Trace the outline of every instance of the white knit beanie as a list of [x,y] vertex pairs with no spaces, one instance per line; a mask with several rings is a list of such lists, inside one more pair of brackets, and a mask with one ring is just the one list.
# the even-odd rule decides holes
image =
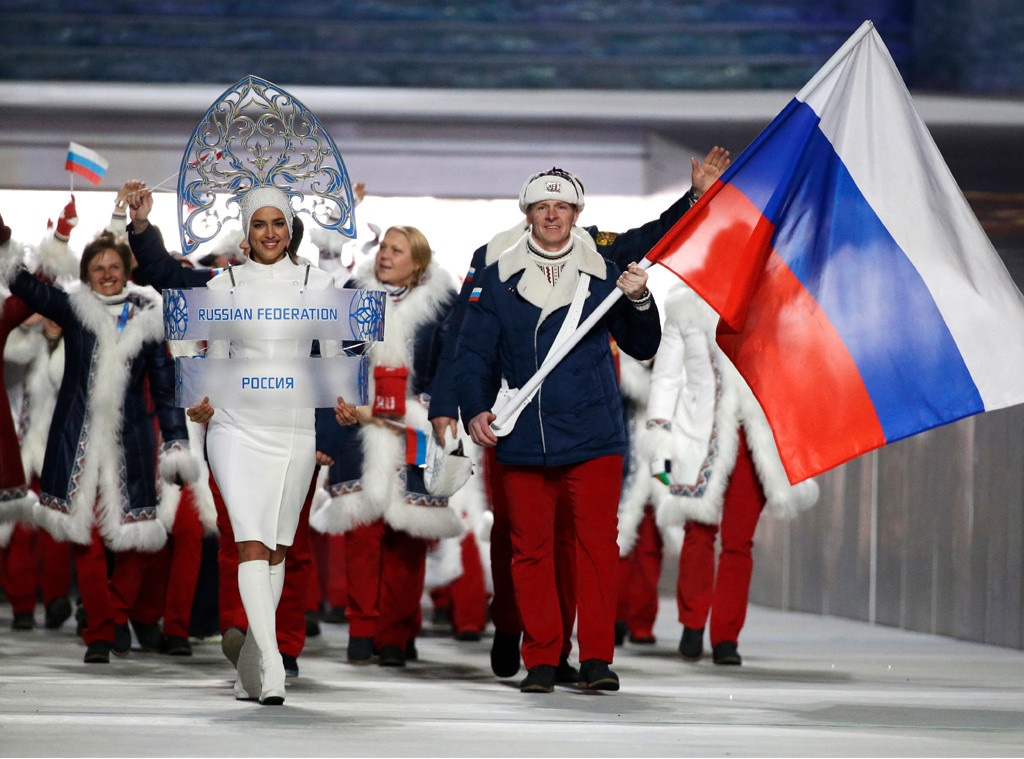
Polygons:
[[531,204],[545,200],[557,200],[566,202],[576,206],[578,210],[582,211],[584,204],[584,190],[582,182],[574,175],[566,171],[554,167],[549,171],[535,174],[528,178],[522,187],[519,197],[519,208],[525,214]]
[[280,189],[270,186],[260,186],[247,191],[240,201],[242,227],[244,235],[248,238],[250,224],[253,214],[260,209],[266,207],[274,207],[281,211],[285,218],[288,226],[290,237],[292,233],[292,222],[294,214],[288,195]]

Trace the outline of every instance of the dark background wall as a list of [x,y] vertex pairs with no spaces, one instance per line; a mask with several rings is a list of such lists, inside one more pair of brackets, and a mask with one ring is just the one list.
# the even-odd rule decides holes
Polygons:
[[1024,89],[1024,9],[1015,0],[820,0],[679,2],[662,0],[565,0],[555,3],[490,0],[468,2],[349,0],[154,1],[100,0],[3,0],[0,4],[0,78],[30,80],[170,82],[232,82],[251,72],[283,84],[427,88],[788,89],[798,88],[864,19],[873,19],[912,89],[964,93],[1021,93]]

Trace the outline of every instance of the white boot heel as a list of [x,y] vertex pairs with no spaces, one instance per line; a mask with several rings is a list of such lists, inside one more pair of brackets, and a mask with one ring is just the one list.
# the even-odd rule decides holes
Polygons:
[[285,687],[286,675],[282,661],[278,652],[274,651],[269,658],[265,656],[261,664],[262,686],[259,702],[263,705],[282,705],[285,700]]

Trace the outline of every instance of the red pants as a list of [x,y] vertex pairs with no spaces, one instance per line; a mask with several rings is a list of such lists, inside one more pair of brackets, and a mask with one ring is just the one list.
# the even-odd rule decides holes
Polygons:
[[195,503],[192,488],[186,487],[182,491],[171,534],[165,547],[156,553],[146,567],[144,579],[133,608],[119,610],[119,622],[123,611],[126,616],[140,623],[153,624],[163,618],[163,633],[168,636],[189,638],[192,609],[201,562],[204,531]]
[[698,629],[704,628],[710,609],[711,623],[708,637],[712,646],[723,641],[737,642],[745,620],[753,567],[752,550],[754,534],[765,500],[742,429],[736,463],[724,498],[723,513],[720,528],[722,545],[715,573],[715,541],[720,527],[691,521],[686,523],[677,584],[677,599],[680,622],[686,627]]
[[114,554],[114,567],[108,578],[107,553],[97,528],[93,530],[91,542],[87,545],[74,544],[72,548],[80,592],[88,626],[83,630],[82,637],[86,645],[98,640],[114,642],[114,624],[127,622],[127,614],[124,610],[132,608],[138,597],[146,569],[157,554],[134,551],[127,551]]
[[[493,515],[490,543],[490,557],[493,591],[490,607],[491,619],[497,633],[519,635],[523,630],[513,584],[511,529],[509,513],[510,501],[504,480],[505,467],[496,460],[495,448],[485,448],[483,460],[487,496]],[[557,591],[563,619],[563,641],[562,656],[569,656],[572,644],[571,638],[576,615],[575,536],[571,518],[563,518],[564,509],[556,519],[557,532],[556,539],[558,549],[555,556]]]
[[385,527],[383,520],[379,520],[345,533],[345,565],[347,588],[346,616],[351,637],[375,637],[379,615],[379,605],[381,576],[382,546]]
[[485,577],[480,552],[473,532],[467,532],[460,544],[461,548],[462,574],[450,584],[432,590],[431,594],[435,607],[446,610],[456,636],[465,632],[482,633],[487,624],[487,598]]
[[659,529],[656,524],[652,504],[644,506],[644,514],[638,528],[637,540],[629,555],[620,559],[619,590],[616,618],[626,623],[631,638],[636,639],[654,638],[653,630],[659,606],[658,585],[662,567],[663,544]]
[[[579,650],[579,660],[598,659],[609,663],[613,661],[615,613],[618,587],[617,509],[622,479],[622,456],[606,456],[576,464],[554,467],[505,466],[504,484],[510,504],[513,582],[524,633],[522,656],[527,669],[544,664],[557,666],[566,638],[556,576],[556,555],[567,550],[575,562]],[[559,516],[570,520],[575,534],[575,549],[565,549],[559,543]]]
[[314,561],[307,605],[308,611],[320,611],[325,603],[334,608],[344,608],[347,603],[347,587],[344,556],[345,534],[325,534],[310,530],[310,544]]
[[427,540],[385,526],[381,548],[379,615],[376,632],[374,636],[375,646],[379,650],[386,646],[397,646],[404,650],[410,642],[414,641],[419,632],[422,620],[421,601],[424,589]]
[[[278,646],[281,653],[295,657],[300,655],[305,643],[306,635],[305,615],[309,584],[309,574],[312,570],[312,556],[309,539],[309,511],[317,478],[315,471],[301,511],[293,544],[286,553],[285,566],[285,582],[281,600],[277,608],[276,623]],[[218,552],[220,624],[222,633],[232,626],[246,631],[248,623],[238,590],[237,576],[238,564],[238,549],[222,496],[211,473],[209,483],[216,507],[219,536]]]
[[66,542],[57,541],[47,532],[20,521],[15,525],[9,545],[0,552],[4,590],[14,613],[33,613],[37,600],[37,590],[41,591],[44,605],[57,598],[69,596],[71,577],[71,546]]

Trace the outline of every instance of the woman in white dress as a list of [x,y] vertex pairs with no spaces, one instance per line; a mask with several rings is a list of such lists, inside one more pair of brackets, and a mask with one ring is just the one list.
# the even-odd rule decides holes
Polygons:
[[[239,551],[238,586],[250,627],[239,660],[235,696],[240,699],[257,699],[266,706],[284,703],[286,673],[277,647],[275,611],[283,590],[285,552],[293,541],[300,512],[316,466],[314,409],[214,409],[207,398],[187,411],[190,420],[208,424],[207,451],[210,466],[224,498]],[[259,187],[249,191],[241,200],[242,221],[249,247],[248,261],[242,266],[232,266],[206,283],[210,289],[250,288],[263,290],[332,289],[334,278],[295,254],[299,238],[292,236],[294,214],[285,191],[271,187]],[[236,340],[211,342],[208,357],[283,358],[309,356],[310,342],[298,340]],[[338,420],[348,418],[349,410],[339,398]]]

